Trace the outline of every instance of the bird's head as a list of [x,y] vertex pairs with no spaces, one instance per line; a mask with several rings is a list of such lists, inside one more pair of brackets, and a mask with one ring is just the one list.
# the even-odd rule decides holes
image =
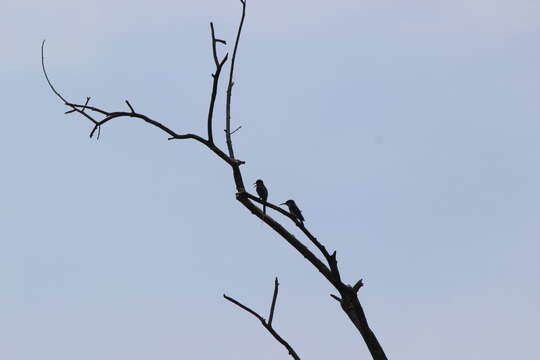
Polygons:
[[264,185],[263,181],[260,179],[259,179],[252,185],[257,186]]
[[285,202],[280,204],[281,205],[285,205],[289,206],[295,203],[294,202],[292,199],[290,199]]

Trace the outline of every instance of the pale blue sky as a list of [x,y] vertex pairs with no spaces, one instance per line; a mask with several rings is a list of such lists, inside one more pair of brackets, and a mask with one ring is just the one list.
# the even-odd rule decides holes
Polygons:
[[[366,279],[360,295],[372,327],[391,360],[537,358],[540,331],[539,238],[540,230],[540,3],[536,1],[264,1],[250,0],[238,61],[232,122],[243,127],[235,136],[238,157],[247,162],[243,169],[246,182],[264,178],[274,203],[294,198],[305,213],[307,224],[330,249],[337,249],[343,276],[350,282]],[[364,345],[329,293],[331,289],[303,259],[235,201],[230,169],[194,142],[168,142],[161,132],[128,118],[105,125],[99,141],[89,138],[90,124],[74,115],[63,115],[65,109],[50,92],[40,72],[40,40],[47,38],[46,60],[52,81],[70,100],[81,101],[92,95],[92,103],[111,110],[123,110],[128,98],[135,108],[181,132],[204,133],[212,66],[208,22],[214,21],[218,35],[232,42],[240,12],[238,1],[3,1],[0,27],[0,96],[3,110],[1,156],[4,174],[0,179],[0,358],[9,360],[216,359],[287,359],[287,354],[255,320],[220,298],[224,291],[266,314],[276,274],[281,283],[275,326],[304,359],[370,358]],[[216,136],[222,140],[223,98],[218,101]]]

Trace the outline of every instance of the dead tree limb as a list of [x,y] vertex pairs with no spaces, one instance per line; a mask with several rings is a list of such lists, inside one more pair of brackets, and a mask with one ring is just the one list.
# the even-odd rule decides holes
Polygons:
[[[245,15],[246,4],[245,0],[239,0],[242,4],[242,13],[240,23],[238,29],[234,47],[232,59],[229,74],[229,79],[227,88],[226,101],[226,128],[225,126],[226,142],[229,156],[234,159],[234,150],[232,141],[231,136],[232,134],[230,129],[231,119],[231,109],[232,89],[234,85],[233,78],[235,64],[237,51],[241,33],[243,26]],[[235,175],[235,181],[237,176]]]
[[278,284],[278,279],[276,276],[274,287],[274,292],[269,316],[269,320],[267,321],[260,315],[256,312],[238,301],[224,294],[223,297],[227,300],[236,305],[247,312],[251,314],[260,321],[262,325],[276,340],[286,348],[290,356],[296,360],[300,360],[300,358],[291,345],[278,334],[275,330],[272,325],[272,321],[274,313],[277,298],[279,282]]
[[135,111],[132,105],[126,100],[130,112],[120,111],[110,112],[89,104],[90,98],[83,104],[73,103],[69,101],[55,89],[48,75],[45,67],[44,48],[45,40],[42,44],[41,51],[42,69],[47,82],[53,92],[69,109],[65,114],[76,113],[81,115],[93,124],[90,137],[97,131],[99,136],[102,126],[114,119],[124,117],[139,119],[159,129],[168,135],[169,140],[192,139],[202,144],[231,167],[236,189],[236,199],[250,212],[271,228],[285,240],[326,278],[339,294],[331,296],[340,303],[342,309],[357,329],[366,344],[371,355],[374,360],[388,360],[376,337],[370,328],[358,297],[358,291],[364,285],[362,280],[357,281],[354,286],[348,284],[343,281],[339,270],[336,251],[330,253],[322,243],[300,222],[288,212],[273,204],[266,202],[267,207],[292,220],[300,230],[322,255],[322,259],[314,253],[279,222],[260,209],[255,203],[262,203],[258,198],[246,191],[240,167],[245,162],[235,159],[231,128],[231,112],[232,90],[234,83],[234,69],[238,46],[245,17],[246,4],[245,0],[240,0],[242,7],[242,16],[239,24],[230,67],[226,98],[225,134],[227,147],[227,153],[214,144],[213,135],[213,116],[219,76],[228,56],[219,61],[216,47],[217,43],[225,44],[224,40],[216,38],[213,25],[211,22],[212,52],[216,70],[213,76],[212,90],[207,121],[207,138],[191,133],[178,133],[161,123]]
[[272,296],[272,301],[270,309],[268,323],[271,327],[274,314],[276,302],[277,300],[279,284],[278,279],[276,276],[275,280],[273,298]]
[[217,93],[217,90],[219,82],[219,78],[223,66],[227,60],[228,54],[220,61],[218,59],[216,45],[218,43],[226,44],[227,43],[223,40],[215,38],[215,33],[213,24],[211,21],[210,25],[211,29],[212,45],[212,49],[213,57],[216,68],[215,74],[212,74],[213,82],[207,122],[208,140],[212,145],[214,144],[213,137],[213,132],[212,128],[213,124],[213,115]]

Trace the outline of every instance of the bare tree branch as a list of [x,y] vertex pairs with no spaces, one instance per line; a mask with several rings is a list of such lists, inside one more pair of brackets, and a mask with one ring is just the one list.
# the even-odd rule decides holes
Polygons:
[[237,128],[230,133],[230,135],[232,135],[238,131],[242,128],[242,126],[238,126]]
[[242,14],[235,42],[229,75],[229,80],[227,88],[226,103],[226,125],[225,130],[228,153],[231,158],[235,158],[233,145],[231,137],[231,107],[232,89],[234,85],[233,79],[234,69],[237,51],[241,33],[245,17],[246,2],[243,0],[239,0],[242,4]]
[[268,323],[271,327],[274,314],[277,297],[278,293],[278,290],[279,284],[277,276],[275,279],[274,290],[271,306],[269,316],[269,317]]
[[[42,42],[41,47],[41,57],[42,69],[45,76],[47,82],[49,86],[53,92],[58,97],[66,104],[68,104],[68,103],[56,89],[55,89],[50,80],[45,69],[44,60],[44,48],[45,42],[45,38]],[[78,110],[73,109],[76,111]]]
[[[101,126],[113,119],[124,117],[137,118],[153,126],[158,128],[169,135],[169,140],[190,139],[196,140],[207,147],[219,157],[230,165],[240,166],[245,163],[243,161],[232,159],[228,156],[219,148],[209,141],[195,134],[188,133],[186,134],[180,134],[175,132],[160,122],[154,120],[143,114],[134,112],[133,107],[126,99],[126,103],[132,112],[125,112],[121,111],[115,112],[110,112],[97,107],[87,105],[90,99],[88,96],[85,104],[78,104],[67,101],[53,85],[46,70],[44,51],[45,40],[43,40],[41,47],[41,60],[43,73],[49,86],[55,95],[67,106],[72,109],[65,112],[67,114],[76,112],[82,115],[95,125],[90,133],[91,138],[97,130],[100,134]],[[86,111],[88,110],[103,116],[102,120],[97,120]]]
[[130,109],[132,113],[136,113],[135,112],[132,106],[128,100],[125,100],[125,102],[128,106]]
[[[306,227],[287,211],[273,204],[265,202],[266,206],[291,219],[294,223],[311,242],[322,254],[322,258],[316,255],[280,223],[262,211],[255,203],[262,203],[259,198],[246,192],[240,166],[245,162],[235,159],[231,135],[237,130],[231,132],[231,104],[235,62],[241,33],[245,17],[246,1],[240,0],[242,7],[242,15],[238,29],[231,63],[226,98],[226,124],[225,132],[228,155],[214,144],[212,128],[214,107],[217,94],[219,76],[228,56],[219,61],[216,46],[217,42],[225,45],[225,41],[215,37],[213,24],[211,22],[212,52],[216,70],[212,75],[213,79],[212,91],[207,120],[208,140],[196,134],[179,134],[169,128],[162,123],[152,119],[145,115],[135,112],[130,103],[126,100],[130,112],[119,111],[111,112],[89,105],[90,98],[82,105],[69,102],[55,89],[46,71],[44,59],[44,40],[41,47],[42,68],[47,82],[53,92],[69,109],[66,114],[77,112],[93,123],[94,127],[90,134],[91,138],[97,130],[99,138],[101,126],[114,119],[124,117],[137,118],[161,130],[167,134],[169,140],[192,139],[202,144],[224,161],[231,166],[236,189],[236,198],[245,208],[275,231],[322,274],[340,295],[330,295],[339,302],[343,310],[362,336],[374,360],[387,360],[385,353],[369,326],[363,309],[358,298],[358,291],[364,285],[362,280],[357,281],[354,286],[348,285],[342,281],[338,266],[336,250],[331,255],[325,247]],[[277,278],[268,323],[257,313],[233,299],[224,295],[226,299],[257,317],[272,335],[287,348],[286,343],[271,327],[278,290]],[[298,358],[294,351],[290,352],[292,357]]]
[[276,276],[275,282],[274,291],[270,313],[268,322],[260,315],[256,312],[250,308],[236,300],[224,294],[223,297],[227,300],[249,313],[259,320],[264,328],[281,344],[286,348],[290,356],[296,360],[300,360],[299,356],[286,340],[283,339],[274,329],[272,325],[272,320],[273,316],[278,293],[278,279]]
[[223,294],[223,296],[224,298],[238,306],[244,310],[248,312],[257,318],[257,319],[266,324],[266,322],[264,318],[253,310],[246,306],[242,304],[236,300],[230,297],[225,294]]
[[246,192],[245,195],[250,199],[261,204],[265,204],[269,208],[270,208],[291,219],[295,224],[321,252],[330,265],[330,255],[324,246],[318,241],[316,237],[312,235],[302,222],[300,222],[292,215],[287,211],[278,206],[271,203],[267,201],[263,202],[260,198],[252,194]]
[[223,66],[227,60],[228,56],[227,53],[221,62],[218,59],[216,45],[218,43],[226,44],[225,40],[216,39],[215,34],[213,23],[211,21],[210,25],[211,29],[212,45],[212,49],[213,57],[216,68],[215,74],[212,74],[213,81],[207,122],[208,140],[210,144],[214,144],[212,127],[213,125],[213,115],[217,93],[217,90],[219,81],[219,77]]

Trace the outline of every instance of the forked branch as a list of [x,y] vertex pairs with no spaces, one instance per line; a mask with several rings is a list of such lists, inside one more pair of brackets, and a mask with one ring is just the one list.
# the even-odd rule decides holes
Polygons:
[[[133,107],[129,101],[125,100],[131,112],[118,111],[112,112],[93,106],[89,106],[90,97],[87,97],[86,102],[82,104],[73,103],[67,100],[53,85],[49,77],[46,69],[44,52],[45,40],[42,41],[41,48],[41,61],[43,73],[48,84],[53,93],[67,106],[71,109],[66,112],[66,114],[75,113],[79,113],[94,124],[89,136],[92,138],[96,132],[100,133],[101,127],[105,124],[114,119],[126,117],[139,119],[163,131],[169,136],[167,140],[193,139],[204,145],[219,157],[230,165],[234,165],[238,166],[244,164],[243,161],[232,159],[228,156],[212,142],[203,138],[198,135],[190,133],[177,133],[162,123],[151,118],[143,114],[135,112]],[[226,61],[226,57],[222,62]]]
[[259,314],[250,308],[236,300],[224,294],[223,297],[227,300],[249,313],[259,320],[264,328],[281,344],[286,348],[289,354],[292,358],[296,360],[300,360],[300,358],[291,345],[276,332],[272,325],[275,307],[277,299],[279,282],[278,284],[278,278],[276,277],[274,285],[274,290],[271,307],[270,309],[269,320],[267,321]]

